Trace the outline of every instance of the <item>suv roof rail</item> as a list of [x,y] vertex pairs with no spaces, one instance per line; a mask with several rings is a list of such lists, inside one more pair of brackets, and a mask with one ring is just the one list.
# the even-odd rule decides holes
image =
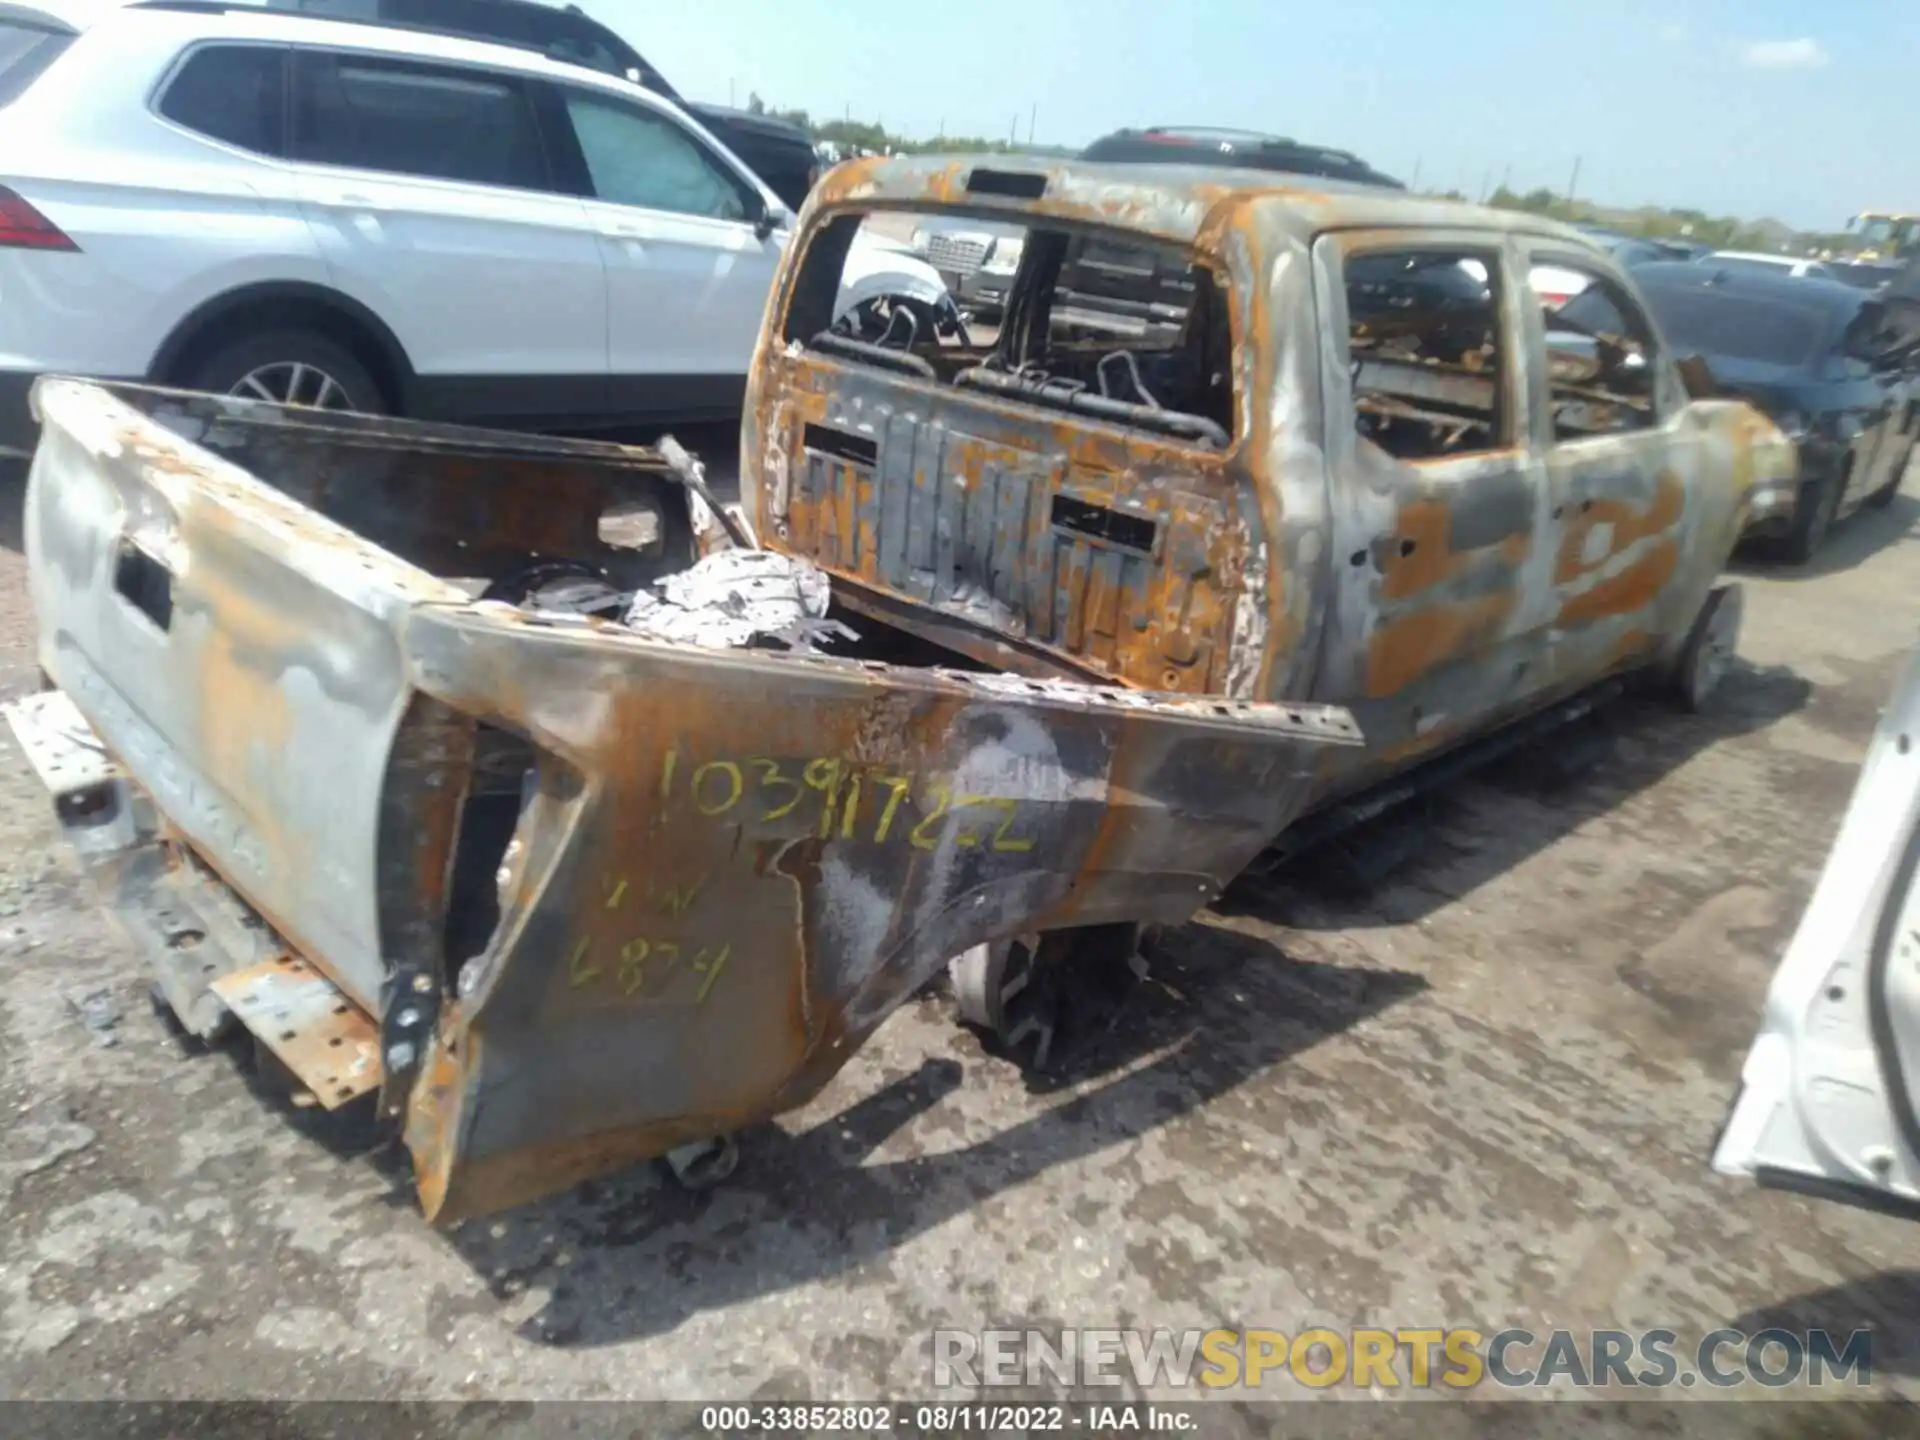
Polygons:
[[[564,53],[563,42],[545,43],[447,25],[403,20],[377,15],[362,17],[305,9],[290,0],[210,0],[128,0],[123,8],[202,14],[264,14],[407,33],[424,34],[503,47],[605,75],[613,73]],[[654,93],[679,103],[680,97],[656,70],[635,52],[631,53],[640,61],[641,84]],[[575,4],[560,7],[537,7],[573,17],[597,28],[606,28]],[[614,78],[629,79],[623,72]]]
[[1228,127],[1190,126],[1156,126],[1130,133],[1177,140],[1237,142],[1269,151],[1295,151],[1316,156],[1329,161],[1350,164],[1371,170],[1370,166],[1356,154],[1335,147],[1299,141],[1293,138]]
[[1234,127],[1195,125],[1153,125],[1135,133],[1183,138],[1237,140],[1265,144],[1293,145],[1292,139]]
[[341,15],[303,9],[291,4],[268,0],[264,3],[249,3],[245,0],[129,0],[122,8],[198,14],[253,14],[402,32],[427,34],[494,45],[527,53],[546,54],[545,48],[531,42],[451,30],[444,27],[375,16],[365,17]]
[[256,4],[228,3],[228,0],[132,0],[122,8],[133,9],[174,11],[188,13],[215,14],[237,11],[259,11],[266,7]]

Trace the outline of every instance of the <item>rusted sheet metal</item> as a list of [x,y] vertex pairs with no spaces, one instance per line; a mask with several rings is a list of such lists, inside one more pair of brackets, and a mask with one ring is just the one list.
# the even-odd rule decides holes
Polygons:
[[1232,600],[1252,550],[1251,514],[1224,460],[1186,453],[1169,442],[1024,422],[1004,402],[979,393],[899,396],[882,377],[825,374],[794,360],[791,381],[765,431],[787,509],[755,517],[770,543],[813,560],[847,583],[842,598],[857,606],[869,592],[933,608],[990,641],[981,649],[958,638],[957,647],[988,663],[1001,662],[991,644],[1006,638],[1022,651],[1050,658],[1058,673],[1091,675],[1154,690],[1206,694],[1226,691]]
[[[1673,661],[1744,527],[1791,500],[1796,472],[1792,444],[1755,409],[1730,401],[1689,399],[1666,352],[1653,353],[1648,394],[1626,402],[1563,370],[1551,383],[1540,307],[1524,303],[1534,266],[1576,263],[1631,298],[1632,280],[1577,231],[1532,217],[1339,185],[1312,190],[1243,172],[928,157],[844,165],[824,182],[788,254],[749,384],[742,492],[766,543],[816,560],[845,582],[853,604],[897,614],[927,640],[1021,674],[1098,675],[1118,684],[1265,700],[1307,699],[1350,707],[1373,749],[1323,753],[1309,806],[1329,804],[1411,762],[1620,673]],[[1232,333],[1233,433],[1218,447],[838,352],[792,330],[808,249],[850,216],[885,209],[975,213],[1030,227],[1028,238],[1090,226],[1108,243],[1178,242],[1224,297]],[[1422,247],[1475,257],[1505,300],[1490,338],[1506,363],[1493,368],[1478,345],[1443,363],[1396,360],[1390,344],[1408,317],[1388,310],[1350,335],[1345,276],[1353,258]],[[1440,415],[1450,411],[1490,416],[1468,453],[1402,459],[1356,432],[1356,416]],[[1610,417],[1641,427],[1561,442],[1553,419],[1576,405],[1596,433]]]
[[[144,784],[182,837],[207,856],[300,953],[323,957],[333,980],[363,1008],[376,1009],[384,972],[376,848],[385,768],[411,694],[396,626],[414,604],[464,604],[474,587],[453,580],[493,575],[529,554],[598,560],[634,585],[685,562],[692,534],[684,494],[657,455],[408,424],[399,443],[393,422],[250,408],[246,402],[49,379],[35,390],[45,429],[24,518],[31,594],[41,625],[41,665]],[[600,543],[595,519],[617,503],[654,506],[661,520],[651,549],[624,551]]]
[[378,1032],[369,1017],[307,963],[289,955],[216,979],[211,988],[299,1081],[323,1108],[334,1110],[377,1088],[381,1074]]
[[1299,797],[1308,754],[1324,742],[1357,739],[1342,717],[1313,708],[1163,702],[1126,691],[739,653],[711,655],[646,644],[589,626],[542,629],[469,612],[416,612],[406,634],[419,685],[444,703],[526,734],[542,755],[538,794],[521,824],[525,854],[497,944],[461,984],[466,994],[415,1094],[408,1129],[428,1213],[448,1218],[492,1207],[700,1136],[730,1131],[810,1097],[891,1009],[967,946],[1014,933],[1131,919],[1180,922],[1213,897],[1282,825]]
[[[236,892],[298,974],[308,1009],[330,995],[324,1032],[296,1019],[286,969],[210,962],[211,983],[326,1104],[372,1089],[374,1076],[325,1068],[329,1052],[376,1047],[382,1111],[402,1119],[427,1212],[439,1221],[484,1212],[785,1110],[816,1092],[887,1013],[955,954],[1003,935],[1116,922],[1180,922],[1209,900],[1292,818],[1320,749],[1360,744],[1350,717],[1336,709],[658,642],[615,624],[517,608],[512,574],[593,557],[637,575],[693,562],[690,498],[651,452],[605,454],[556,445],[555,472],[575,514],[538,519],[538,555],[489,532],[487,566],[472,565],[461,534],[503,486],[541,484],[538,456],[455,435],[413,449],[405,422],[355,422],[126,387],[45,380],[35,392],[45,436],[28,485],[27,534],[43,664],[89,721],[132,798],[159,816],[128,838],[145,865],[182,852],[181,883]],[[594,515],[657,504],[677,551],[608,557]]]
[[[1024,157],[936,154],[910,157],[873,157],[845,162],[829,172],[815,188],[801,217],[803,230],[813,216],[838,208],[964,211],[1018,221],[1034,217],[1125,230],[1183,243],[1219,239],[1220,211],[1248,197],[1270,196],[1285,203],[1272,222],[1303,238],[1317,231],[1385,225],[1456,226],[1489,216],[1506,226],[1524,222],[1532,232],[1591,249],[1591,241],[1577,230],[1551,220],[1331,180],[1225,167],[1095,164]],[[968,184],[976,170],[1045,181],[1044,193],[1033,199],[985,192]]]

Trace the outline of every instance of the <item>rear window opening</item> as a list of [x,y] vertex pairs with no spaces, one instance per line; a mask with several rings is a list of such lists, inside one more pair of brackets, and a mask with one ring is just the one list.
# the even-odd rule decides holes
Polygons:
[[1583,285],[1565,304],[1544,310],[1551,412],[1556,443],[1647,429],[1654,423],[1654,348],[1651,330],[1637,305],[1610,279],[1597,272],[1575,270]]
[[[950,214],[889,212],[838,216],[813,234],[786,316],[783,338],[846,361],[1223,449],[1233,433],[1232,336],[1223,280],[1184,247],[1121,232],[1013,225]],[[922,287],[887,290],[882,275],[919,275]],[[923,287],[935,277],[943,295],[929,300]]]
[[1357,434],[1399,460],[1443,459],[1490,450],[1506,442],[1505,367],[1509,361],[1500,342],[1497,257],[1490,253],[1438,250],[1390,250],[1356,253],[1345,261],[1349,362]]

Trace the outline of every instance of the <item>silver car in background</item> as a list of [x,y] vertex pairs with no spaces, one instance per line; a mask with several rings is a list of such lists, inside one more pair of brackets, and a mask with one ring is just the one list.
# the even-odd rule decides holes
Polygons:
[[1023,250],[1025,231],[1020,227],[962,217],[925,217],[912,232],[911,249],[934,267],[964,314],[975,319],[991,322],[999,320]]

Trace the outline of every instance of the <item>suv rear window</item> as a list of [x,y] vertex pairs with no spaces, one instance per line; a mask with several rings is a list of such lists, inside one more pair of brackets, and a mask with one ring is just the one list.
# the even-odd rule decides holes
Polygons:
[[23,95],[29,85],[64,51],[74,38],[70,32],[49,26],[41,26],[18,20],[0,20],[0,107]]
[[1720,293],[1704,288],[1670,289],[1649,289],[1647,298],[1667,339],[1678,355],[1694,353],[1787,366],[1803,365],[1818,347],[1829,324],[1827,317],[1800,307],[1772,303],[1755,297]]
[[268,47],[219,45],[197,49],[187,58],[160,101],[158,113],[191,131],[258,153],[277,156],[284,153],[285,50]]
[[295,158],[312,162],[471,183],[533,189],[548,188],[547,166],[529,96],[513,78],[486,72],[342,54],[301,53],[295,67],[292,147]]

